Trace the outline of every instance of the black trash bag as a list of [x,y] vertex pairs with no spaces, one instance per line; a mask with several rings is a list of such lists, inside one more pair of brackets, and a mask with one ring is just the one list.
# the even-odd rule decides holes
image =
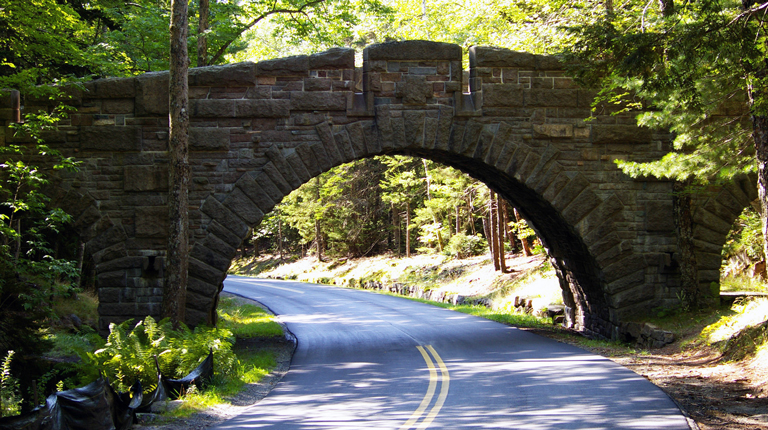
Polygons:
[[112,403],[112,413],[114,425],[117,430],[128,430],[136,420],[136,412],[142,403],[143,399],[143,390],[140,381],[137,381],[128,392],[120,393],[114,392],[110,385],[114,399]]
[[211,348],[211,351],[205,360],[196,368],[183,378],[178,380],[165,378],[163,376],[163,382],[165,385],[166,391],[170,399],[178,399],[191,385],[195,385],[199,389],[211,379],[214,373],[213,364],[213,353]]
[[164,401],[168,399],[166,388],[161,374],[157,357],[154,357],[157,371],[157,383],[155,389],[150,393],[144,396],[142,402],[136,410],[136,412],[143,413],[151,412],[151,407],[155,402]]
[[104,378],[100,378],[86,386],[53,394],[46,399],[46,404],[24,415],[0,419],[0,429],[6,430],[115,430],[112,413],[112,409],[115,398],[113,390]]

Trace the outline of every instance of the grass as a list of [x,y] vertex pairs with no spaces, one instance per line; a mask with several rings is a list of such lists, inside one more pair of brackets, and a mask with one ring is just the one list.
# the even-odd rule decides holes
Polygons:
[[219,323],[219,327],[230,330],[236,338],[242,339],[259,337],[264,338],[279,336],[283,336],[283,331],[279,324],[276,323],[271,315],[261,308],[252,304],[239,304],[237,299],[230,297],[222,297],[218,305]]
[[730,276],[722,278],[720,282],[720,290],[724,292],[738,292],[742,291],[747,292],[768,292],[768,285],[763,280],[743,275],[737,275],[735,276]]
[[[264,377],[277,365],[274,353],[270,350],[260,349],[240,348],[236,342],[234,348],[238,361],[235,375],[225,378],[218,378],[201,392],[194,391],[186,394],[182,397],[184,401],[180,407],[166,413],[166,417],[175,418],[185,417],[216,405],[229,403],[228,399],[241,391],[245,384],[257,383]],[[251,304],[243,304],[235,297],[222,297],[217,310],[219,314],[219,327],[230,330],[237,339],[272,338],[285,335],[282,328],[275,320],[273,316],[258,306]]]

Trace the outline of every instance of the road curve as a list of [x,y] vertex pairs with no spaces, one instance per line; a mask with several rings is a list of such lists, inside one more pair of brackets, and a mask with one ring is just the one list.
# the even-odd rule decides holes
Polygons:
[[305,430],[358,429],[689,429],[686,418],[664,392],[640,376],[604,358],[578,348],[491,321],[395,297],[323,285],[230,276],[224,281],[225,291],[257,300],[276,312],[299,341],[289,372],[267,397],[240,415],[221,424],[215,429],[300,429]]

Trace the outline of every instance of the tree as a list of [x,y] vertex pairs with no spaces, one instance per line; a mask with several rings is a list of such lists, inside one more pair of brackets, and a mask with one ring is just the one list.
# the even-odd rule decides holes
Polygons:
[[172,0],[172,11],[170,25],[170,38],[171,42],[170,55],[169,106],[170,110],[169,155],[169,231],[165,264],[165,285],[161,313],[163,317],[170,318],[175,327],[184,322],[185,317],[186,291],[188,275],[189,232],[188,207],[188,187],[190,174],[188,156],[188,130],[189,124],[188,101],[188,64],[187,39],[188,28],[187,15],[187,0]]
[[[670,0],[658,2],[626,2],[619,11],[598,11],[569,30],[576,40],[567,53],[576,66],[572,69],[581,82],[601,89],[594,108],[624,111],[646,108],[638,117],[638,125],[670,130],[675,134],[674,149],[660,160],[652,162],[619,162],[619,167],[632,176],[654,176],[676,180],[678,222],[681,252],[692,257],[690,232],[686,227],[690,215],[683,191],[690,185],[705,185],[712,182],[724,182],[743,172],[757,172],[763,219],[768,218],[768,101],[766,86],[768,79],[765,26],[767,3],[706,0],[676,4]],[[695,272],[683,269],[684,289],[694,303],[699,294]],[[680,264],[695,267],[695,261],[683,259]],[[763,232],[768,232],[768,223],[764,223]]]
[[382,200],[391,204],[396,208],[403,207],[405,215],[405,229],[406,237],[405,248],[406,258],[410,258],[411,254],[411,224],[412,206],[417,200],[420,189],[423,182],[417,175],[416,170],[418,166],[419,160],[411,157],[397,156],[392,157],[382,157],[382,161],[389,167],[384,173],[384,178],[381,184],[383,191],[382,196]]

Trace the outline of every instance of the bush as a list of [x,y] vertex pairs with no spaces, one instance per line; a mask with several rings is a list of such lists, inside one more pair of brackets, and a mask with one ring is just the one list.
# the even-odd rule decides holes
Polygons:
[[468,235],[461,233],[459,233],[452,236],[448,243],[444,248],[444,254],[448,255],[454,258],[462,259],[471,256],[483,254],[487,248],[487,243],[485,239],[477,235]]
[[203,361],[212,349],[214,353],[214,375],[226,375],[236,370],[237,360],[231,349],[234,339],[230,330],[199,326],[192,331],[184,325],[178,330],[174,330],[167,319],[158,322],[149,316],[129,330],[132,320],[126,321],[120,324],[110,324],[110,332],[105,347],[88,356],[120,391],[126,391],[139,379],[146,392],[153,390],[157,381],[155,360],[156,356],[162,373],[167,377],[180,378],[186,375]]

